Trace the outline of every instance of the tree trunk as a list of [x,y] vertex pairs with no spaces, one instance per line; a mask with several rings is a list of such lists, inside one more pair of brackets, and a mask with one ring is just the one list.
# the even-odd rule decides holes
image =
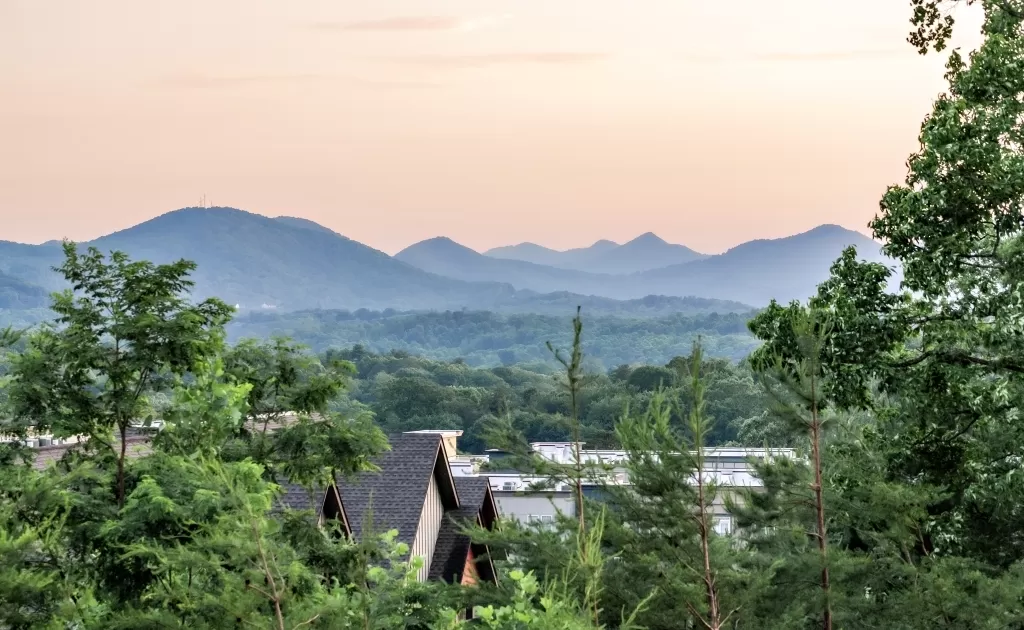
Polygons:
[[124,468],[126,456],[126,442],[127,424],[119,424],[120,440],[120,451],[118,460],[117,475],[117,499],[119,508],[123,507],[125,498],[125,477]]
[[576,476],[575,485],[577,509],[578,513],[579,530],[582,536],[585,532],[584,498],[582,481],[583,471],[579,442],[578,432],[577,431],[576,443],[574,447],[576,460]]
[[811,415],[811,432],[814,473],[814,485],[816,520],[816,534],[821,564],[821,586],[825,600],[825,606],[823,618],[823,630],[832,630],[832,615],[830,597],[830,579],[828,565],[827,545],[823,496],[821,465],[820,434],[821,424],[816,400],[815,383],[812,376],[811,387],[812,398]]
[[710,531],[704,484],[702,448],[698,447],[698,470],[697,474],[698,500],[700,515],[699,527],[703,560],[704,580],[709,609],[709,615],[707,624],[708,630],[721,630],[721,624],[720,613],[714,574],[711,567],[710,550],[709,545]]

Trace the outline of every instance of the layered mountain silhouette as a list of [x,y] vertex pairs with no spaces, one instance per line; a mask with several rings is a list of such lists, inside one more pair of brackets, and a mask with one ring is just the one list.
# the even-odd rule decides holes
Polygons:
[[590,270],[594,272],[621,274],[628,274],[665,267],[671,265],[688,263],[706,256],[682,245],[668,243],[653,233],[648,232],[624,244],[600,254],[592,261]]
[[17,281],[24,284],[38,286],[48,291],[55,290],[60,287],[57,276],[52,270],[52,266],[59,264],[62,259],[62,251],[59,243],[49,242],[39,245],[32,245],[0,240],[0,272],[10,278],[10,282]]
[[601,240],[588,247],[559,251],[528,243],[495,248],[484,252],[487,257],[519,260],[567,269],[586,271],[592,273],[621,275],[639,272],[697,260],[706,256],[682,245],[668,243],[653,233],[649,232],[621,245],[609,240]]
[[562,251],[549,248],[529,242],[521,243],[516,245],[499,247],[485,251],[484,255],[494,258],[518,260],[544,265],[563,268],[588,270],[588,264],[602,255],[620,246],[614,241],[602,239],[587,247],[570,249]]
[[[583,249],[551,253],[570,256],[556,266],[507,257],[544,249],[524,244],[482,254],[442,236],[410,246],[394,257],[343,236],[310,220],[291,217],[270,218],[230,208],[185,208],[89,242],[103,251],[122,250],[133,258],[162,263],[183,258],[197,262],[195,297],[217,296],[246,310],[359,309],[437,310],[462,308],[528,313],[570,312],[577,304],[603,312],[625,314],[739,312],[763,305],[773,298],[784,301],[808,298],[828,275],[830,266],[846,246],[856,245],[861,258],[884,262],[877,243],[857,232],[828,224],[788,238],[747,242],[719,255],[707,257],[648,233],[620,246],[605,240]],[[8,308],[33,308],[46,292],[62,288],[62,279],[51,269],[62,261],[62,249],[52,242],[38,246],[0,241],[0,287]],[[652,269],[646,268],[663,260],[684,260]],[[566,268],[565,264],[580,265],[583,269]]]
[[[634,277],[643,292],[675,294],[690,294],[722,299],[737,299],[751,304],[762,305],[774,299],[784,302],[806,299],[815,293],[816,286],[828,278],[831,265],[848,246],[855,246],[860,259],[881,263],[894,268],[895,262],[882,255],[880,244],[860,233],[835,225],[822,225],[806,232],[784,238],[754,240],[737,246],[721,254],[688,263],[647,271]],[[898,288],[899,273],[893,276],[892,289]]]
[[[806,299],[814,293],[818,284],[827,279],[831,265],[847,246],[856,246],[860,258],[892,265],[881,253],[879,244],[863,234],[834,225],[823,225],[804,233],[788,237],[750,241],[718,255],[705,256],[678,245],[672,245],[651,233],[596,255],[605,265],[594,264],[591,272],[566,269],[478,253],[448,239],[433,239],[413,245],[397,255],[400,259],[434,273],[467,280],[504,282],[521,289],[540,291],[567,290],[624,300],[637,299],[648,295],[693,296],[735,301],[761,306],[773,299],[785,301]],[[636,272],[628,270],[643,269],[672,252],[689,261]],[[501,249],[500,255],[533,250],[519,245]],[[620,274],[607,273],[610,268],[625,269]]]
[[[216,296],[245,309],[276,308],[288,310],[307,308],[385,308],[410,309],[463,308],[515,293],[511,286],[498,283],[468,283],[427,273],[370,247],[344,237],[314,223],[292,219],[274,219],[230,208],[188,208],[171,212],[125,230],[82,244],[96,246],[102,251],[121,250],[134,258],[164,263],[183,258],[198,263],[194,275],[196,297]],[[60,248],[12,244],[7,247],[0,246],[0,270],[24,279],[39,278],[50,288],[56,288],[60,279],[46,268],[59,263],[62,254]]]
[[28,283],[18,278],[9,275],[0,271],[0,309],[32,309],[46,307],[49,303],[48,292],[42,287]]
[[607,295],[607,284],[617,282],[616,278],[518,260],[494,258],[483,255],[446,237],[436,237],[415,244],[397,253],[395,258],[428,272],[467,281],[494,281],[508,283],[518,288],[542,293],[564,291],[571,291],[587,295]]

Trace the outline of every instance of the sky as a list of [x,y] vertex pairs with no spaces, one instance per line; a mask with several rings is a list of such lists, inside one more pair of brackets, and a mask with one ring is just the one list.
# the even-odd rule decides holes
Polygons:
[[[375,0],[368,2],[328,0],[0,0],[0,240],[91,239],[205,199],[212,205],[307,218],[389,253],[422,239],[443,234],[477,250],[525,241],[566,249],[606,238],[622,242],[647,231],[711,254],[752,238],[775,238],[831,222],[865,232],[886,186],[902,181],[921,121],[944,86],[942,56],[920,56],[905,42],[910,11],[908,0],[731,0]],[[963,10],[955,45],[975,47],[980,15]]]

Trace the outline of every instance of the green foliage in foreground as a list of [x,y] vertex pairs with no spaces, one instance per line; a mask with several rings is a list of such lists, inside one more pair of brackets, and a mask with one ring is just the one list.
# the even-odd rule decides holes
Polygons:
[[[235,320],[229,328],[230,338],[287,336],[320,352],[330,348],[346,348],[358,343],[375,352],[398,350],[441,360],[463,359],[472,365],[491,366],[531,363],[537,362],[556,367],[545,346],[549,341],[563,347],[571,343],[570,311],[563,317],[544,315],[504,315],[483,311],[461,311],[434,313],[412,313],[357,311],[309,311],[300,313],[252,314]],[[688,353],[694,340],[700,337],[708,356],[740,361],[760,343],[747,332],[747,314],[674,315],[652,318],[602,316],[590,317],[584,309],[587,318],[589,367],[593,370],[609,369],[617,365],[642,363],[661,364]]]
[[[30,335],[25,345],[11,329],[0,332],[0,351],[9,370],[3,379],[4,403],[0,434],[15,438],[0,447],[0,628],[208,628],[340,629],[455,628],[465,624],[458,612],[472,606],[478,590],[415,581],[422,558],[409,558],[409,548],[393,543],[397,532],[367,533],[358,542],[345,539],[335,521],[318,524],[311,513],[286,509],[277,501],[282,477],[301,484],[310,491],[335,477],[369,469],[369,458],[386,448],[386,439],[364,414],[349,416],[328,409],[342,394],[355,367],[338,362],[325,365],[282,339],[270,344],[247,343],[228,349],[222,344],[225,307],[215,300],[192,308],[183,301],[190,265],[134,263],[116,252],[108,261],[94,248],[82,255],[69,243],[62,271],[76,289],[55,297],[54,310],[62,314],[61,327],[47,326]],[[481,619],[490,628],[590,628],[573,599],[542,596],[533,575],[513,574],[508,604],[482,607]],[[89,440],[41,472],[34,468],[35,451],[24,444],[30,432],[38,428],[60,435],[82,435]],[[144,455],[128,457],[125,446],[129,431],[149,434]],[[161,420],[161,431],[150,433],[142,418]],[[280,425],[284,412],[298,412],[298,422]]]

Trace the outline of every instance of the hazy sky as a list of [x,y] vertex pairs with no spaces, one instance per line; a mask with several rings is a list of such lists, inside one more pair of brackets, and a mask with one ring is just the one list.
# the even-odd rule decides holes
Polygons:
[[[0,239],[37,242],[59,237],[86,240],[196,202],[205,193],[210,202],[266,214],[303,216],[388,252],[441,233],[477,249],[529,240],[556,247],[582,246],[600,238],[626,240],[647,231],[710,253],[756,237],[777,237],[831,222],[864,231],[887,184],[902,180],[921,120],[944,85],[940,56],[919,57],[906,43],[908,0],[731,0],[151,0],[0,0]],[[975,46],[979,16],[964,12],[959,44]]]

